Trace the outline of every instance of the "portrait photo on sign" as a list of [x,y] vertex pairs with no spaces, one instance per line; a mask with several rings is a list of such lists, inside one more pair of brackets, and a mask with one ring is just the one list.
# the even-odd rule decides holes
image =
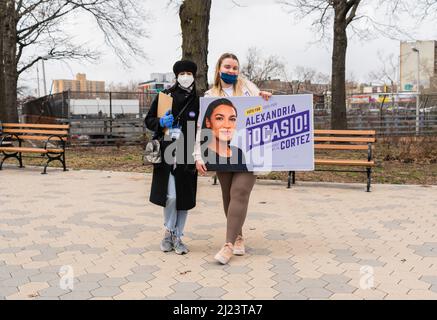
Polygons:
[[209,171],[230,171],[235,172],[258,171],[262,172],[279,171],[309,171],[314,170],[313,115],[313,96],[309,94],[295,95],[273,96],[267,101],[259,97],[215,97],[201,98],[199,124],[201,131],[201,155],[206,166]]

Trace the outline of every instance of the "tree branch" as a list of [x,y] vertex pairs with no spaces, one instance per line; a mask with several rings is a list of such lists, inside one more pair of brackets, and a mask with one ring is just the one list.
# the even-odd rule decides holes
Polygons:
[[[142,26],[150,18],[139,5],[140,0],[21,0],[16,9],[18,19],[17,24],[17,58],[19,63],[25,51],[35,50],[39,47],[50,46],[47,52],[56,47],[54,41],[69,48],[65,51],[54,51],[60,54],[48,54],[52,59],[65,54],[76,59],[89,56],[82,53],[96,52],[83,48],[83,43],[79,46],[72,44],[72,37],[67,35],[63,36],[62,25],[74,12],[80,12],[90,15],[103,35],[106,45],[110,47],[124,65],[129,66],[128,57],[139,57],[146,58],[145,54],[141,48],[139,39],[148,37]],[[29,65],[35,64],[38,57],[34,57],[29,63],[24,63],[25,66],[20,69],[20,73],[27,69]],[[81,49],[77,52],[72,52],[77,49]]]
[[361,0],[358,0],[354,1],[350,0],[349,2],[353,2],[352,5],[353,6],[348,9],[351,10],[349,14],[346,18],[346,25],[348,25],[352,22],[356,15],[356,12],[360,3]]
[[99,55],[95,52],[84,50],[78,47],[68,47],[61,49],[52,48],[48,50],[47,55],[42,56],[42,55],[32,58],[29,62],[25,63],[22,67],[17,70],[18,76],[24,72],[29,69],[39,61],[42,60],[79,60],[83,59],[90,60],[96,60]]

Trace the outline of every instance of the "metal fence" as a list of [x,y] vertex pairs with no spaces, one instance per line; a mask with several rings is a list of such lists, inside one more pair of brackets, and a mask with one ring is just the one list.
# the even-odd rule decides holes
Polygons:
[[146,131],[144,127],[143,120],[153,100],[157,93],[129,92],[77,92],[67,91],[65,92],[51,95],[27,102],[23,107],[22,114],[22,121],[28,123],[69,123],[71,140],[68,144],[76,146],[100,146],[128,144],[142,144],[146,139]]
[[[419,98],[419,104],[417,104],[417,95],[409,93],[379,93],[372,95],[349,95],[347,98],[347,117],[349,129],[371,129],[376,130],[378,136],[410,136],[418,134],[421,135],[437,135],[437,94],[422,94]],[[328,105],[323,109],[315,110],[314,124],[317,129],[329,129],[331,120],[330,117],[331,112]]]
[[130,145],[143,144],[147,139],[147,131],[144,126],[144,119],[154,98],[156,97],[156,93],[128,92],[102,92],[98,93],[93,96],[82,92],[71,92],[69,96],[69,103],[70,107],[69,118],[71,137],[71,145],[78,146]]
[[[23,108],[23,118],[25,122],[36,123],[70,123],[71,145],[80,146],[135,145],[144,143],[147,139],[147,130],[144,126],[144,118],[156,94],[136,92],[98,92],[94,93],[76,92],[65,92],[59,94],[48,96],[26,103]],[[420,135],[437,135],[437,94],[420,95],[419,117],[416,117],[416,96],[412,95],[379,94],[378,98],[371,100],[357,99],[356,95],[348,97],[347,111],[348,129],[375,129],[378,136],[408,136],[415,135],[417,128]],[[314,125],[316,129],[330,129],[331,111],[329,107],[329,96],[321,100],[319,96],[314,104]]]
[[71,138],[70,143],[73,146],[97,146],[120,145],[132,145],[143,144],[147,139],[147,133],[144,126],[144,120],[139,118],[135,119],[70,119],[70,134]]
[[[376,130],[378,136],[411,136],[416,135],[416,118],[415,114],[405,115],[363,114],[361,115],[348,115],[348,129],[365,130]],[[429,115],[420,114],[418,124],[419,135],[437,135],[437,113]],[[316,115],[314,123],[316,129],[330,129],[330,116],[326,116]]]

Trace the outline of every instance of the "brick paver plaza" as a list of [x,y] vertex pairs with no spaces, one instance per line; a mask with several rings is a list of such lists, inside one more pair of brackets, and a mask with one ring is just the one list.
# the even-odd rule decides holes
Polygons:
[[247,248],[246,256],[233,258],[228,266],[221,266],[212,259],[224,241],[225,222],[219,185],[213,186],[210,177],[199,178],[198,206],[189,214],[185,239],[191,252],[183,256],[160,252],[159,243],[163,235],[162,209],[147,202],[152,176],[143,174],[95,171],[62,171],[52,168],[46,176],[40,174],[40,168],[19,169],[7,165],[0,174],[0,299],[437,299],[437,186],[374,185],[371,193],[364,192],[364,184],[299,183],[291,189],[286,189],[285,184],[272,181],[258,181],[252,194],[244,231]]

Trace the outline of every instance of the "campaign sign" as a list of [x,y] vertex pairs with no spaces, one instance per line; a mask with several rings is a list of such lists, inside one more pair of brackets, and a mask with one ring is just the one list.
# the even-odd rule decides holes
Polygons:
[[267,101],[259,97],[205,97],[200,99],[200,111],[199,124],[201,128],[201,154],[208,170],[213,171],[230,171],[234,172],[255,171],[263,172],[270,171],[307,171],[314,170],[313,115],[313,96],[309,94],[297,95],[273,96]]

